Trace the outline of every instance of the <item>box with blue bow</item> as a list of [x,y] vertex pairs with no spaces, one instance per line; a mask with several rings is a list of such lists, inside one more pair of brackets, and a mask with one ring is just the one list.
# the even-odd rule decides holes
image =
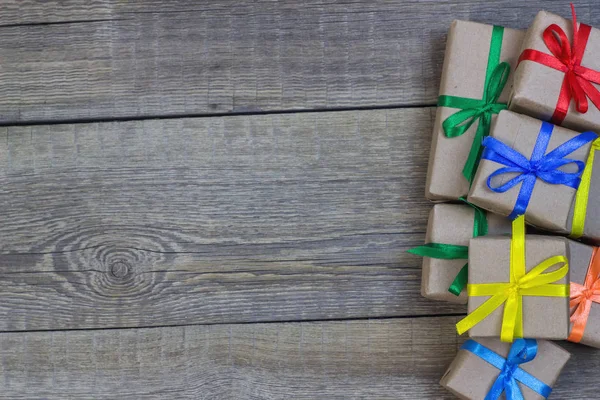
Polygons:
[[520,215],[524,215],[526,222],[545,230],[578,238],[584,238],[594,243],[600,243],[600,183],[600,158],[595,155],[600,146],[598,135],[591,131],[580,133],[506,110],[501,112],[493,125],[489,136],[482,141],[484,148],[481,161],[468,197],[468,201],[482,208],[508,217],[513,220]]
[[550,394],[554,385],[570,356],[568,352],[557,345],[545,340],[525,339],[518,339],[512,344],[502,342],[496,339],[484,338],[468,339],[461,347],[456,357],[442,378],[440,384],[459,398],[465,400],[494,399],[505,398],[509,399],[538,400],[547,398]]

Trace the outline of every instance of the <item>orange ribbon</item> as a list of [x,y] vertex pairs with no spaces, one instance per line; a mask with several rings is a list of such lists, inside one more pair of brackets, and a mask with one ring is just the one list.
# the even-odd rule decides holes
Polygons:
[[570,319],[573,324],[568,340],[574,342],[578,342],[582,339],[593,302],[600,303],[600,251],[598,247],[594,247],[592,255],[583,286],[573,282],[570,283],[570,307],[575,309]]

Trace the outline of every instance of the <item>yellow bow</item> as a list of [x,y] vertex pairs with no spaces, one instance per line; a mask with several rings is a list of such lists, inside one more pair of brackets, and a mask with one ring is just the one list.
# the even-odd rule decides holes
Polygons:
[[581,177],[581,181],[578,189],[576,193],[572,224],[571,237],[575,239],[579,238],[583,235],[587,210],[587,208],[593,165],[596,151],[600,149],[600,138],[593,142]]
[[[488,300],[456,324],[459,335],[466,332],[484,319],[505,302],[501,332],[501,340],[505,342],[512,342],[514,337],[523,338],[522,296],[569,297],[569,284],[550,284],[565,277],[568,271],[568,259],[563,256],[550,257],[526,273],[525,250],[525,231],[524,216],[519,216],[513,223],[513,234],[511,242],[510,267],[510,282],[506,283],[472,284],[467,285],[467,292],[469,296],[491,296]],[[546,273],[544,271],[558,264],[564,264],[555,271]]]

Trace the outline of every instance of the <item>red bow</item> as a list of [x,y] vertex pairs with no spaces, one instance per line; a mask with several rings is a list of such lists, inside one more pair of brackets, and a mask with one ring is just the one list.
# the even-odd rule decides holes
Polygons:
[[580,65],[583,57],[591,29],[590,25],[582,24],[578,27],[574,7],[571,3],[573,21],[573,42],[571,46],[565,33],[556,23],[549,26],[543,31],[543,40],[552,55],[547,54],[533,49],[525,49],[519,58],[518,62],[525,60],[534,61],[565,73],[561,89],[555,110],[551,120],[555,124],[561,124],[567,113],[571,99],[575,100],[576,110],[580,113],[586,113],[588,109],[587,97],[600,110],[600,92],[590,82],[600,84],[600,72],[591,69]]
[[600,271],[600,252],[598,247],[594,248],[583,286],[573,282],[570,283],[570,307],[575,309],[570,319],[573,324],[568,340],[574,342],[579,342],[583,336],[591,308],[593,302],[600,303],[600,281],[599,277]]

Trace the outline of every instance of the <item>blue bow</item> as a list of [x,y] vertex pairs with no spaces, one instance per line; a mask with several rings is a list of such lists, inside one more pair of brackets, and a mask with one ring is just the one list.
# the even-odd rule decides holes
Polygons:
[[[510,220],[524,214],[527,208],[537,179],[540,179],[549,184],[562,185],[577,189],[580,182],[580,176],[585,167],[585,162],[564,157],[597,138],[596,133],[590,131],[582,133],[562,144],[545,155],[554,125],[547,122],[543,122],[530,160],[517,151],[497,139],[487,136],[483,141],[484,151],[481,157],[507,166],[494,171],[487,179],[487,186],[494,192],[503,193],[522,182],[519,194],[513,210],[509,216]],[[517,175],[501,186],[497,187],[492,186],[491,180],[495,177],[506,173],[516,173]],[[568,164],[575,164],[578,172],[572,173],[565,172],[559,169]]]
[[500,373],[484,400],[495,400],[499,398],[503,392],[506,392],[506,400],[524,400],[523,396],[518,384],[519,382],[528,387],[540,395],[546,398],[551,394],[552,388],[519,367],[520,364],[526,363],[534,359],[537,353],[537,341],[534,339],[516,339],[513,343],[508,355],[506,359],[496,353],[488,348],[473,340],[467,340],[461,348],[469,351],[500,370]]

